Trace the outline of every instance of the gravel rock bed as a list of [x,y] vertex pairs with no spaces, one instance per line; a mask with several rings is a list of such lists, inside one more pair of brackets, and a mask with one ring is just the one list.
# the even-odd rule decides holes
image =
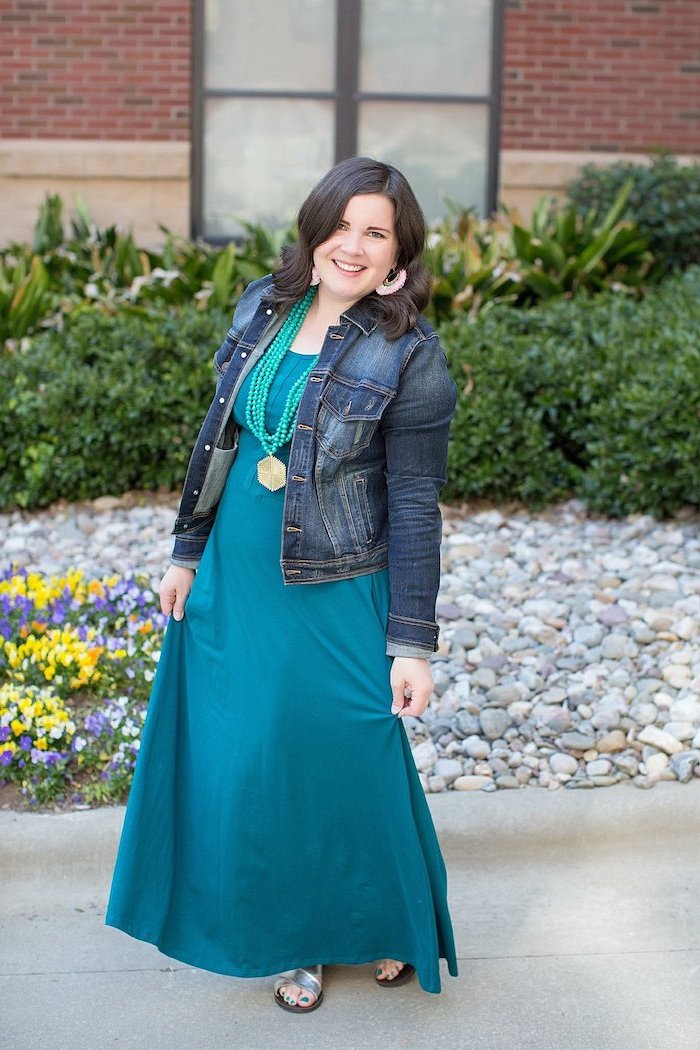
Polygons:
[[[664,523],[642,515],[614,521],[589,515],[582,503],[571,501],[538,513],[446,508],[445,515],[442,583],[438,603],[442,642],[433,662],[435,697],[424,717],[405,722],[425,791],[514,789],[533,785],[549,789],[602,787],[625,781],[646,789],[660,780],[688,781],[700,773],[700,520],[690,511]],[[156,586],[168,561],[176,502],[174,495],[133,493],[31,514],[20,512],[0,515],[3,561],[54,574],[76,565],[90,575],[141,572]]]

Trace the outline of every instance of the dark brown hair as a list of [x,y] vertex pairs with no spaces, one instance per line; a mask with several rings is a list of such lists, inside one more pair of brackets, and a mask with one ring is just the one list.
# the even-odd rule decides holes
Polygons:
[[372,291],[362,301],[368,304],[389,339],[398,338],[412,327],[427,304],[430,292],[430,278],[421,258],[425,243],[426,228],[423,213],[407,180],[394,166],[364,157],[355,157],[339,162],[317,183],[301,206],[298,216],[299,243],[283,249],[281,265],[274,278],[274,300],[281,305],[290,305],[304,296],[310,284],[314,250],[331,236],[336,229],[349,200],[356,195],[381,194],[393,202],[395,210],[395,230],[398,242],[398,269],[405,268],[408,275],[404,287],[391,295],[381,297]]

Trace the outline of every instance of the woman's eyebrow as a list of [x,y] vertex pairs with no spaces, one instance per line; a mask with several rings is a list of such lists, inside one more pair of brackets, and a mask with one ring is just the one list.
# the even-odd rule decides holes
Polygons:
[[[392,231],[386,228],[377,226],[369,226],[365,229],[370,230],[374,230],[388,234],[386,235],[391,235]],[[338,221],[344,223],[349,226],[351,225],[349,220],[343,216]]]

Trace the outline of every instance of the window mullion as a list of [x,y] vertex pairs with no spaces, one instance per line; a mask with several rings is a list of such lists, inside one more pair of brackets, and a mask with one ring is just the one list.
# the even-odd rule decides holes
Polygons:
[[335,154],[336,162],[357,154],[358,104],[357,99],[360,50],[360,18],[361,0],[336,0],[336,93]]

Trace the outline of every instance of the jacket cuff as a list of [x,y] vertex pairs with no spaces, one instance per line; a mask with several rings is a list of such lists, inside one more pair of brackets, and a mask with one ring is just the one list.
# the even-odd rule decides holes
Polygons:
[[170,564],[194,570],[196,571],[199,565],[199,560],[180,558],[172,556],[170,559]]
[[428,659],[432,654],[434,650],[415,645],[404,643],[399,643],[390,639],[387,640],[386,655],[390,657],[406,657],[424,659]]
[[402,650],[391,652],[387,649],[388,655],[419,655],[424,658],[437,650],[438,644],[439,627],[437,623],[399,615],[390,612],[388,620],[387,640],[388,646],[398,647]]
[[[208,521],[204,526],[200,525],[188,532],[176,533],[171,555],[174,564],[178,564],[188,567],[196,567],[203,555],[209,533],[211,529],[212,522]],[[206,530],[203,536],[201,533],[204,528]]]

